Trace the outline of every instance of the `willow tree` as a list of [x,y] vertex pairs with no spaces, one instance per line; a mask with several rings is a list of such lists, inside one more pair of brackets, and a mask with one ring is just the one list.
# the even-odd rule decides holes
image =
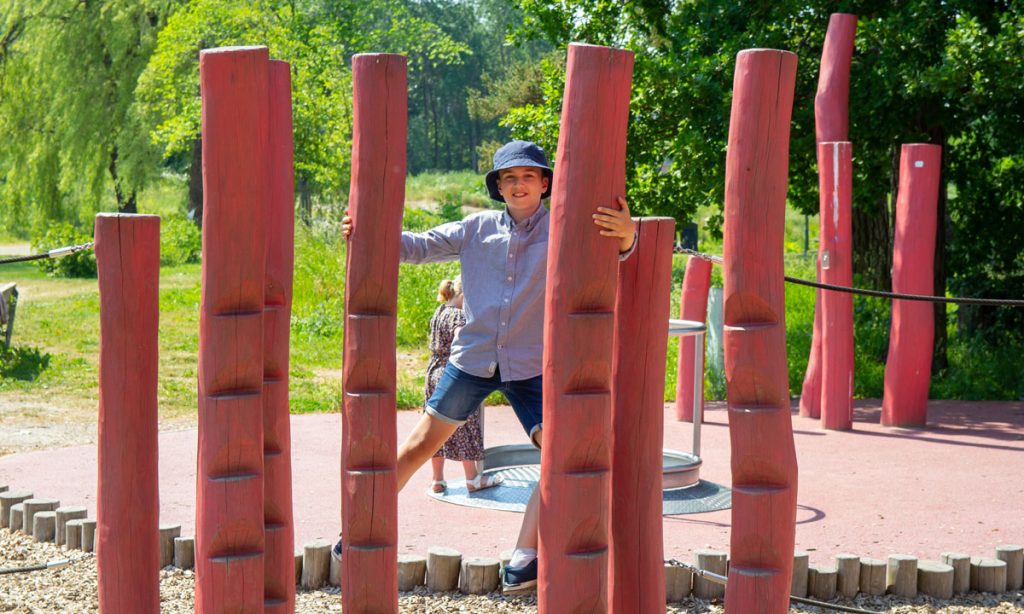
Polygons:
[[154,152],[133,108],[136,83],[154,47],[157,34],[175,2],[167,0],[7,0],[0,5],[0,159],[0,219],[9,230],[23,235],[59,219],[79,223],[112,201],[120,212],[136,212],[138,192],[156,169]]

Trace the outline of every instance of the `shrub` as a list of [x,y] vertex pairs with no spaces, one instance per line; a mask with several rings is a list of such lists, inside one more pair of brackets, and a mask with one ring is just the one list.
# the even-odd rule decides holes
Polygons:
[[[96,277],[96,264],[94,250],[88,249],[57,258],[37,260],[37,264],[49,277],[84,278]],[[63,247],[82,244],[92,241],[92,236],[83,233],[67,222],[61,224],[50,226],[42,236],[35,238],[32,242],[33,251],[40,253]]]
[[161,220],[160,243],[160,259],[161,265],[176,265],[198,263],[201,257],[201,234],[196,225],[183,216],[172,216]]
[[439,205],[439,214],[444,222],[449,222],[461,220],[463,216],[462,203],[462,194],[460,190],[456,189],[450,189],[443,192]]

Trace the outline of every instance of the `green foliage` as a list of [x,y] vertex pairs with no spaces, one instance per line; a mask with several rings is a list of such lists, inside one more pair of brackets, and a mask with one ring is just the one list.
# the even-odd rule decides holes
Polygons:
[[104,202],[111,196],[119,210],[134,212],[136,194],[154,173],[156,160],[132,104],[137,78],[146,63],[167,12],[174,3],[163,0],[98,0],[94,2],[7,0],[0,9],[0,139],[4,144],[0,157],[0,223],[22,236],[39,230],[51,221],[85,222],[95,211],[110,207]]
[[162,266],[200,263],[201,249],[202,249],[200,232],[197,226],[180,214],[162,218],[160,233],[160,260]]
[[24,346],[13,346],[9,348],[0,347],[0,378],[8,378],[28,382],[32,382],[38,379],[42,372],[48,368],[50,361],[50,354],[41,351],[37,348]]
[[462,220],[463,214],[461,192],[451,190],[444,193],[439,204],[439,215],[443,221],[448,222]]
[[[86,249],[58,258],[49,258],[36,261],[38,267],[49,276],[60,277],[96,278],[96,263],[94,249]],[[54,249],[87,243],[92,241],[92,237],[82,233],[69,223],[51,225],[43,235],[33,240],[32,248],[35,253],[47,252]]]
[[418,232],[422,232],[444,223],[444,220],[438,215],[423,209],[413,208],[407,208],[404,213],[402,224],[405,231]]

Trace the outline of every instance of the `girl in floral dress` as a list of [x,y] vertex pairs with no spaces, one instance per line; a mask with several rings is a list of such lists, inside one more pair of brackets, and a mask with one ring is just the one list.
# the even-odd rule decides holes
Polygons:
[[[465,472],[467,491],[472,492],[498,485],[501,481],[500,476],[482,475],[478,462],[484,460],[483,435],[481,417],[482,407],[470,415],[465,424],[458,428],[432,458],[432,477],[431,490],[435,493],[445,492],[447,486],[443,476],[445,459],[461,461]],[[463,296],[459,277],[449,280],[443,280],[439,285],[437,299],[441,303],[430,320],[430,344],[431,356],[428,363],[425,381],[425,402],[430,399],[448,361],[452,343],[457,332],[466,322],[462,306]]]

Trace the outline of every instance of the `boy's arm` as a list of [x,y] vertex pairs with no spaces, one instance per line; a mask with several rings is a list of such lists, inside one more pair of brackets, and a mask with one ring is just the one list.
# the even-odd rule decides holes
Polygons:
[[[439,262],[457,259],[460,252],[464,235],[464,230],[462,222],[451,222],[422,233],[403,232],[401,236],[401,247],[400,260],[404,262],[417,263]],[[347,213],[342,219],[342,236],[347,241],[355,230],[352,218]]]
[[602,228],[600,235],[618,239],[619,255],[620,261],[628,258],[635,249],[637,234],[636,224],[631,217],[626,200],[622,197],[618,197],[619,210],[605,207],[599,207],[593,217],[595,224]]

